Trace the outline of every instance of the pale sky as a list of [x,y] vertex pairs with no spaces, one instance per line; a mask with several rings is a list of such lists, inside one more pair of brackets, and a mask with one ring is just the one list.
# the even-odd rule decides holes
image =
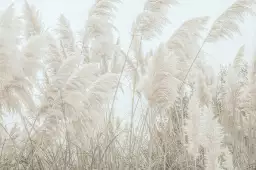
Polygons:
[[[192,17],[203,16],[210,16],[213,20],[235,0],[177,0],[181,3],[170,10],[169,17],[172,24],[166,27],[160,39],[150,42],[144,43],[144,49],[147,50],[156,46],[159,42],[167,40],[175,29],[179,27],[184,21]],[[55,27],[57,19],[61,13],[69,19],[72,28],[75,31],[82,29],[87,18],[88,9],[93,5],[94,0],[28,0],[29,4],[34,4],[40,11],[42,15],[42,19],[46,27],[52,28]],[[256,24],[254,24],[249,18],[244,25],[242,32],[245,34],[241,37],[237,37],[229,41],[225,41],[205,46],[204,49],[209,55],[207,58],[209,63],[216,69],[222,63],[231,63],[238,49],[242,44],[246,43],[246,58],[248,59],[252,57],[253,47],[256,43],[253,32],[256,32]],[[120,30],[121,45],[126,50],[131,38],[129,34],[132,23],[135,19],[138,13],[142,12],[145,0],[123,0],[123,4],[121,4],[116,18],[115,25]],[[2,10],[10,4],[12,0],[0,0],[0,10]],[[14,0],[17,8],[19,9],[23,3],[23,0]],[[118,106],[121,108],[125,108],[129,103],[123,102]]]

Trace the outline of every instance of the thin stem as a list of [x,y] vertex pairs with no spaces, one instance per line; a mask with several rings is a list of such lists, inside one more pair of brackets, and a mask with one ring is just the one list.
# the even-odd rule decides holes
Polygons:
[[[132,99],[131,113],[130,132],[130,138],[129,153],[131,161],[130,164],[132,161],[132,143],[133,129],[133,125],[134,127],[133,121],[135,113],[134,105],[135,101],[135,91],[137,80],[137,76],[138,60],[137,63],[137,68],[135,70],[135,74],[133,86]],[[141,49],[141,44],[142,38],[140,38],[139,51],[138,49],[139,54]]]
[[181,87],[184,85],[187,78],[189,74],[192,69],[193,66],[199,55],[201,51],[204,46],[204,45],[206,42],[208,35],[210,35],[209,33],[206,38],[204,40],[200,48],[192,62],[184,78],[182,82]]
[[127,61],[129,52],[131,48],[133,40],[135,36],[133,33],[132,39],[129,46],[127,53],[125,55],[125,60],[123,65],[121,71],[118,81],[114,95],[112,103],[110,110],[109,117],[108,117],[109,119],[108,120],[110,124],[111,117],[113,110],[116,97],[119,85],[120,85],[122,74],[123,76],[125,66]]

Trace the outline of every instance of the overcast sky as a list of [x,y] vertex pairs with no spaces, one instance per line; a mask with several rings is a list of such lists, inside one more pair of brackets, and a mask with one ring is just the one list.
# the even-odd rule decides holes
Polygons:
[[[144,43],[144,49],[147,50],[155,46],[160,42],[168,39],[174,30],[182,24],[186,20],[192,17],[201,16],[210,16],[213,20],[235,0],[179,0],[180,4],[174,8],[170,9],[169,17],[171,24],[164,31],[160,39],[150,42]],[[94,0],[28,0],[29,4],[34,4],[40,11],[42,15],[42,19],[46,27],[51,28],[55,26],[57,19],[62,12],[69,20],[74,31],[81,30],[87,18],[88,9],[93,5]],[[238,36],[232,40],[228,41],[224,41],[217,43],[205,46],[204,49],[209,55],[207,59],[209,63],[211,63],[214,68],[218,68],[221,63],[228,63],[232,61],[238,49],[241,45],[246,43],[246,58],[251,58],[253,49],[255,39],[253,32],[256,32],[256,28],[251,19],[248,19],[243,25],[243,36]],[[125,50],[129,44],[131,37],[129,33],[130,32],[132,23],[135,19],[138,13],[142,11],[145,0],[123,0],[123,4],[120,5],[115,24],[118,29],[119,29],[121,38],[121,44]],[[5,9],[12,0],[0,0],[0,10]],[[14,0],[17,8],[20,9],[23,3],[23,0]],[[118,107],[123,108],[129,103],[122,102]]]

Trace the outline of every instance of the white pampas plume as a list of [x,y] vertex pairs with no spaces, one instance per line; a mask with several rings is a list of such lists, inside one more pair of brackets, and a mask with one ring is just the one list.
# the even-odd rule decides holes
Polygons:
[[116,87],[118,79],[119,74],[111,73],[106,73],[101,76],[86,89],[88,101],[92,107],[88,107],[91,109],[98,110],[100,107],[101,109],[104,103],[105,105],[104,101],[109,98],[109,96],[110,92],[114,92],[113,91]]
[[45,37],[37,35],[38,36],[34,36],[30,37],[27,43],[23,49],[22,50],[24,57],[24,67],[23,69],[26,75],[31,78],[36,78],[37,73],[43,69],[44,68],[43,64],[43,60],[42,55],[44,51],[45,53],[47,45]]
[[100,65],[91,63],[92,64],[86,64],[82,65],[80,69],[76,70],[69,78],[66,85],[66,89],[69,90],[86,90],[91,83],[96,80],[100,72],[99,66]]
[[25,77],[22,67],[22,61],[19,55],[20,54],[17,48],[17,40],[20,33],[20,23],[18,19],[14,15],[14,9],[12,4],[4,11],[0,17],[0,52],[1,50],[0,57],[0,87],[1,85],[0,92],[0,105],[1,109],[8,110],[8,112],[12,111],[13,112],[20,112],[24,107],[27,109],[33,110],[35,109],[33,100],[32,99],[30,89],[30,84]]
[[243,57],[244,59],[245,45],[242,45],[239,49],[236,55],[232,65],[236,72],[239,73],[239,72],[243,65],[244,60]]
[[92,41],[91,45],[92,45],[90,52],[90,61],[93,62],[99,62],[103,59],[109,60],[111,57],[113,53],[114,44],[112,44],[111,39],[103,38],[97,38],[96,40]]
[[196,76],[198,76],[196,85],[196,89],[199,100],[201,105],[204,105],[209,106],[210,103],[211,105],[212,98],[212,94],[210,92],[210,88],[206,81],[206,78],[204,74],[200,71],[198,71],[198,75]]
[[148,10],[149,11],[163,13],[161,14],[166,15],[168,12],[168,8],[170,8],[170,7],[178,4],[178,1],[176,0],[147,0],[144,5],[144,10]]
[[170,57],[174,57],[173,56],[177,58],[177,73],[175,76],[182,81],[183,81],[184,78],[188,70],[193,58],[196,54],[199,48],[200,48],[199,44],[198,44],[202,37],[201,35],[204,30],[206,29],[205,27],[209,18],[210,17],[198,17],[185,21],[172,35],[166,43]]
[[201,134],[201,142],[202,146],[206,148],[206,169],[210,170],[214,169],[218,169],[219,167],[218,157],[221,155],[222,149],[221,145],[223,140],[224,135],[223,134],[223,130],[221,126],[215,118],[214,120],[214,116],[211,108],[209,107],[204,107],[201,116],[202,125],[201,129],[203,130]]
[[206,42],[214,42],[220,39],[221,38],[227,39],[228,38],[232,38],[235,33],[240,33],[240,31],[239,26],[237,22],[239,21],[243,21],[244,19],[245,14],[255,15],[254,6],[256,1],[252,0],[237,0],[215,20],[210,30],[199,49],[198,50],[192,62],[189,67],[189,69],[187,72],[183,81],[184,82],[192,68],[196,60],[200,55],[200,54]]
[[37,10],[36,10],[35,6],[30,6],[27,1],[28,0],[25,0],[25,2],[23,10],[23,17],[25,21],[25,36],[27,39],[31,36],[40,34],[42,31],[42,25],[39,11]]
[[[174,52],[172,53],[178,56],[183,56],[190,57],[195,55],[195,51],[192,49],[198,46],[197,44],[200,39],[202,38],[201,33],[202,31],[206,30],[206,25],[208,21],[209,17],[205,16],[201,17],[198,17],[190,19],[184,22],[172,35],[167,42],[167,47],[169,51]],[[194,42],[195,40],[196,42],[196,43]],[[199,48],[195,49],[198,50],[198,49]],[[192,51],[192,55],[191,53]]]
[[223,167],[224,167],[228,170],[233,170],[234,169],[233,162],[233,156],[231,152],[230,152],[228,148],[224,148],[223,150],[224,156],[225,162],[224,160]]
[[121,3],[121,1],[119,0],[97,0],[93,7],[90,9],[89,14],[91,16],[97,16],[97,17],[106,19],[108,21],[112,21],[115,17],[115,13],[117,10],[117,3]]
[[63,15],[61,15],[58,20],[58,26],[56,30],[59,39],[61,44],[62,48],[64,48],[64,50],[67,50],[67,54],[71,56],[75,49],[75,40],[72,29],[71,28],[69,22],[65,16]]
[[119,74],[111,73],[106,73],[101,76],[86,89],[86,101],[84,101],[86,110],[87,110],[87,115],[90,119],[91,121],[91,127],[96,128],[94,129],[102,128],[103,123],[104,119],[104,112],[103,112],[107,107],[108,109],[109,100],[117,86],[119,77]]
[[135,35],[138,34],[140,35],[141,34],[143,40],[150,40],[155,37],[159,35],[161,35],[163,29],[166,24],[170,22],[166,19],[168,18],[164,18],[161,13],[155,13],[148,11],[144,11],[144,12],[140,14],[137,18],[136,22]]
[[122,70],[122,63],[124,62],[125,58],[124,54],[123,56],[123,51],[121,49],[120,44],[119,40],[120,42],[119,37],[115,45],[114,46],[114,52],[113,56],[111,60],[110,71],[113,73],[120,73]]
[[68,58],[65,60],[64,60],[57,73],[55,76],[54,80],[54,84],[59,88],[63,88],[70,75],[71,75],[76,68],[78,68],[79,65],[81,61],[81,57],[74,56],[69,58]]
[[8,27],[12,26],[9,24],[13,23],[11,21],[13,20],[14,16],[14,8],[12,3],[2,14],[1,12],[0,25],[1,27],[6,26],[10,26]]
[[150,105],[157,105],[163,108],[166,108],[171,106],[177,96],[177,88],[180,81],[174,77],[176,69],[175,64],[175,59],[174,57],[170,59],[166,54],[166,50],[164,45],[162,43],[159,47],[157,52],[153,57],[150,63],[149,70],[148,74],[140,81],[144,81],[144,82],[141,86],[142,91],[144,94]]
[[45,65],[47,74],[49,78],[49,81],[52,82],[52,79],[54,75],[56,75],[57,72],[60,67],[62,62],[63,62],[64,58],[60,53],[60,51],[59,47],[56,42],[52,35],[48,34],[46,37],[48,50],[47,51],[45,57],[44,56],[43,61]]
[[166,17],[168,10],[168,8],[172,5],[177,4],[177,0],[147,0],[144,6],[144,11],[140,14],[139,14],[133,27],[133,32],[135,35],[140,34],[143,40],[149,40],[157,36],[161,35],[163,29],[165,25],[170,23],[167,17]]
[[188,137],[188,148],[187,148],[189,152],[190,153],[196,156],[198,156],[199,147],[201,143],[200,133],[201,129],[201,125],[200,116],[201,113],[200,104],[198,100],[196,95],[194,94],[190,100],[189,102],[188,109],[188,118],[186,121],[185,130]]
[[235,33],[240,33],[239,23],[237,22],[243,22],[246,15],[255,15],[254,6],[256,4],[255,0],[236,0],[233,4],[218,17],[215,21],[206,40],[208,42],[214,42],[220,39],[221,38],[228,39],[233,37]]
[[89,13],[87,23],[86,21],[85,29],[82,34],[82,39],[83,45],[87,44],[88,38],[94,38],[100,36],[104,36],[111,37],[113,29],[117,30],[116,29],[112,23],[113,22],[113,18],[117,9],[117,4],[121,2],[120,0],[97,0],[94,5],[91,9]]

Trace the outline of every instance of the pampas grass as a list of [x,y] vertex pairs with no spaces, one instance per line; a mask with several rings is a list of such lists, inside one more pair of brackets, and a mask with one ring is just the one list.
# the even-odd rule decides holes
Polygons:
[[[251,65],[244,60],[244,45],[238,51],[231,66],[223,67],[217,76],[211,72],[211,67],[204,62],[204,47],[206,43],[214,43],[221,39],[232,39],[235,34],[240,33],[238,22],[243,21],[246,14],[254,15],[255,2],[251,0],[237,0],[214,21],[209,30],[207,26],[209,17],[197,17],[184,22],[167,40],[145,54],[142,48],[143,43],[158,37],[169,22],[166,14],[174,6],[183,5],[175,0],[147,0],[142,11],[133,23],[131,39],[128,51],[124,51],[120,46],[121,36],[113,23],[120,0],[96,0],[88,14],[88,18],[82,31],[78,34],[73,31],[67,18],[62,14],[56,22],[56,28],[52,31],[45,29],[38,10],[31,4],[24,0],[24,9],[21,15],[16,13],[13,4],[0,14],[0,116],[15,115],[14,124],[6,125],[4,120],[0,122],[0,169],[7,170],[25,169],[30,170],[99,170],[103,169],[118,170],[144,169],[151,170],[220,170],[239,170],[252,169],[256,163],[255,112],[255,64]],[[131,105],[124,110],[116,110],[119,91],[123,90],[123,86],[131,87]],[[118,117],[119,112],[126,112],[127,108],[130,113],[130,121],[122,121]]]

